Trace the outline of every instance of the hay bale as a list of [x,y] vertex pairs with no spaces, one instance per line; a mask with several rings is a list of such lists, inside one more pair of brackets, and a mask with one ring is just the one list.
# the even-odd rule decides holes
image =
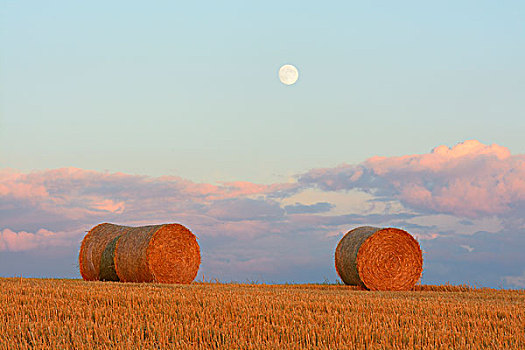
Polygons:
[[147,226],[130,228],[129,232],[118,239],[115,252],[115,270],[121,281],[126,282],[149,282],[190,284],[196,276],[200,265],[200,250],[194,234],[181,224],[165,224],[163,225]]
[[127,232],[130,227],[116,225],[108,223],[103,223],[94,227],[87,233],[82,242],[79,255],[79,266],[82,279],[91,281],[100,280],[100,271],[102,255],[108,244],[117,237]]
[[413,288],[421,276],[423,263],[422,252],[418,243],[408,232],[394,228],[380,228],[365,226],[350,230],[338,243],[335,253],[335,266],[338,274],[346,285],[357,285],[372,290],[409,290]]
[[137,227],[130,227],[105,223],[96,226],[88,232],[82,243],[79,256],[79,261],[81,276],[86,280],[98,280],[132,282],[186,283],[190,283],[196,277],[200,263],[200,250],[194,234],[187,228],[179,224],[171,224]]

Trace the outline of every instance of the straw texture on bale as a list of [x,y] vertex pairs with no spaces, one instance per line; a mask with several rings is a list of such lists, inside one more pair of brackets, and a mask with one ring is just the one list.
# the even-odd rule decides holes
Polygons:
[[338,243],[335,254],[335,266],[338,274],[346,285],[357,285],[372,290],[409,290],[413,288],[421,276],[423,264],[422,252],[418,243],[408,232],[395,228],[381,228],[365,226],[350,230]]
[[114,258],[116,246],[117,242],[121,236],[121,235],[115,237],[112,241],[108,243],[102,254],[100,264],[100,280],[105,281],[118,281],[120,280],[116,272],[115,267]]
[[81,275],[84,280],[93,281],[100,280],[100,270],[102,255],[108,244],[117,237],[126,233],[129,229],[129,227],[116,225],[108,223],[104,223],[96,226],[87,233],[82,242],[79,255],[79,266]]
[[129,232],[118,240],[115,252],[115,269],[121,281],[129,282],[187,283],[191,283],[197,274],[200,263],[200,250],[194,234],[181,224],[166,224],[160,225],[129,228]]
[[130,282],[189,283],[193,281],[197,274],[200,263],[200,249],[195,236],[189,229],[179,224],[170,224],[136,227],[129,227],[105,223],[97,226],[88,232],[82,243],[79,258],[81,275],[86,280],[100,280]]

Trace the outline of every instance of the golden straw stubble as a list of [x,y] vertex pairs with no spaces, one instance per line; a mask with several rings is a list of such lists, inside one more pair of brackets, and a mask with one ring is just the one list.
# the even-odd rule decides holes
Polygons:
[[446,349],[525,349],[523,330],[525,315],[525,290],[507,290],[445,285],[439,286],[416,286],[413,291],[390,293],[362,293],[354,286],[326,285],[321,284],[299,285],[196,283],[189,285],[158,285],[153,288],[145,284],[93,283],[78,280],[52,279],[0,278],[0,349],[175,349],[180,350],[213,349],[221,350],[228,349],[419,349],[423,350]]
[[419,244],[408,232],[395,228],[380,228],[364,226],[350,231],[341,239],[336,249],[335,258],[336,270],[345,284],[356,285],[372,290],[409,290],[413,288],[421,276],[423,263],[422,253]]

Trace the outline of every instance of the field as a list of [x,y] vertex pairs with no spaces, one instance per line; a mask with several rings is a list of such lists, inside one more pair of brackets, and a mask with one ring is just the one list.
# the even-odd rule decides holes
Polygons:
[[407,348],[430,349],[525,349],[525,290],[499,290],[446,286],[417,286],[414,292],[371,292],[341,285],[268,285],[197,283],[189,285],[172,285],[89,282],[71,280],[0,278],[0,349],[91,349],[95,348],[148,349],[366,349],[398,349]]

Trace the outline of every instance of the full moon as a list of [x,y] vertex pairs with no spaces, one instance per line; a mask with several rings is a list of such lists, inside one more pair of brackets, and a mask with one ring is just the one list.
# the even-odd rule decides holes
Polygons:
[[279,71],[278,75],[281,82],[286,85],[291,85],[295,83],[297,81],[298,77],[298,71],[296,67],[292,65],[283,65],[279,70]]

